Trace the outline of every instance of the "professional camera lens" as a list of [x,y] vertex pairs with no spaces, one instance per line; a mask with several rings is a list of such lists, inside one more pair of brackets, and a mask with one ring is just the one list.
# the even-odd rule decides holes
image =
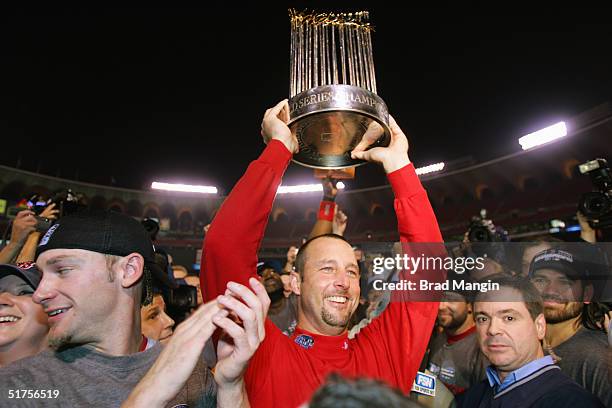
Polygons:
[[189,310],[197,307],[197,288],[187,285],[182,285],[177,288],[171,290],[169,296],[168,303],[171,307],[182,310]]
[[471,228],[468,234],[468,238],[470,242],[491,242],[492,240],[490,230],[486,227],[480,226],[476,226]]
[[582,197],[580,205],[580,209],[583,214],[589,218],[598,218],[604,215],[609,212],[612,208],[612,204],[609,197],[605,194],[600,192],[588,192],[590,193],[585,193]]

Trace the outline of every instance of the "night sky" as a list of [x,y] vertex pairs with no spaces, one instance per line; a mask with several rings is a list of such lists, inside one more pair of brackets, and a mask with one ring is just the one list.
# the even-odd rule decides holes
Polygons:
[[[263,148],[259,132],[263,111],[288,95],[289,28],[288,8],[346,11],[368,9],[375,28],[373,43],[379,93],[408,136],[411,144],[410,157],[418,165],[470,156],[480,160],[519,150],[516,138],[612,99],[612,29],[603,10],[574,11],[491,10],[489,14],[474,10],[397,9],[381,1],[340,3],[330,10],[330,3],[300,2],[242,6],[228,1],[199,8],[37,8],[5,10],[0,15],[0,63],[3,81],[0,96],[0,164],[71,179],[146,190],[152,180],[212,184],[226,192]],[[382,171],[371,165],[358,169],[352,188],[383,183]],[[293,164],[284,184],[312,182],[312,171]]]

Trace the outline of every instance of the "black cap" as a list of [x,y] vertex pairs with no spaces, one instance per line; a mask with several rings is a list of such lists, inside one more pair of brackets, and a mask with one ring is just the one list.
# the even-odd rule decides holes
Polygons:
[[274,263],[272,262],[267,261],[263,262],[258,262],[257,265],[257,274],[261,276],[262,275],[264,270],[267,269],[271,269],[278,274],[280,274],[278,266]]
[[538,270],[545,269],[550,269],[558,271],[565,274],[569,278],[575,280],[588,280],[608,278],[608,263],[605,256],[595,245],[589,244],[576,244],[572,245],[567,245],[561,248],[548,249],[537,254],[533,259],[530,265],[529,278]]
[[[141,223],[129,216],[112,211],[82,211],[61,218],[44,234],[39,243],[36,253],[36,259],[45,251],[53,249],[82,249],[109,255],[126,256],[134,252],[138,253],[144,258],[145,270],[149,270],[156,278],[165,282],[170,282],[166,272],[160,269],[159,265],[155,262],[155,249],[147,232]],[[146,293],[145,299],[150,299],[150,294]],[[145,283],[144,287],[150,286]],[[147,277],[145,272],[145,281]]]
[[38,288],[42,276],[35,263],[31,262],[25,262],[17,265],[13,265],[5,264],[0,265],[0,280],[6,276],[13,275],[20,277],[34,289]]

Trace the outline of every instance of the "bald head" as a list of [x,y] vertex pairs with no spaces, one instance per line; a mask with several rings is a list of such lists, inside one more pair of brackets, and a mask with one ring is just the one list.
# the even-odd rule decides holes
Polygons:
[[296,271],[297,271],[302,279],[304,279],[304,267],[306,263],[309,252],[309,248],[313,242],[317,241],[321,239],[333,239],[343,241],[346,245],[350,246],[349,242],[342,236],[336,234],[330,233],[332,234],[326,234],[314,237],[310,239],[306,242],[300,247],[296,257],[295,266]]

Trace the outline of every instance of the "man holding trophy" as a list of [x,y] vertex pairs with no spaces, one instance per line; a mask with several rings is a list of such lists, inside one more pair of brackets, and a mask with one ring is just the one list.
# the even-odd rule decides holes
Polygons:
[[[290,160],[313,168],[334,169],[351,167],[368,162],[381,164],[393,189],[401,242],[441,242],[442,238],[430,203],[409,159],[407,138],[388,112],[384,103],[375,93],[375,82],[371,51],[370,29],[367,13],[343,14],[292,14],[290,101],[284,100],[265,112],[261,132],[267,146],[259,158],[252,162],[215,217],[204,242],[201,284],[206,302],[219,296],[230,297],[232,282],[244,284],[256,274],[257,254],[278,187]],[[347,326],[360,298],[360,271],[351,245],[339,235],[329,234],[312,238],[300,248],[291,277],[292,290],[298,297],[298,325],[291,337],[287,337],[267,319],[265,325],[266,335],[252,359],[245,374],[246,390],[252,407],[295,407],[309,400],[312,394],[332,371],[348,377],[367,377],[380,380],[406,393],[410,391],[437,315],[438,303],[407,301],[398,294],[388,307],[353,339],[348,339]]]

